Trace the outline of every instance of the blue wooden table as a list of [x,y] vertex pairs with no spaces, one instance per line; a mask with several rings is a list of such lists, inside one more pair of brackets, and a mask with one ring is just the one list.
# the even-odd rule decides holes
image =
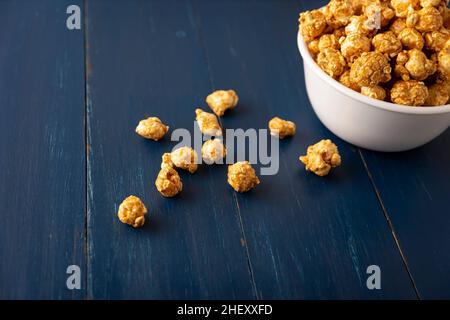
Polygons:
[[[334,136],[316,119],[306,95],[301,61],[296,45],[298,12],[323,5],[326,1],[189,0],[183,1],[20,0],[0,2],[0,253],[0,298],[51,299],[330,299],[411,299],[450,298],[450,130],[424,147],[404,153],[376,153],[354,147]],[[262,183],[249,194],[236,194],[226,183],[226,166],[201,166],[196,175],[181,173],[185,188],[178,198],[163,199],[154,187],[161,154],[174,146],[168,137],[157,143],[139,138],[133,131],[139,119],[155,114],[174,128],[193,128],[194,110],[212,90],[233,87],[240,96],[239,107],[221,120],[225,128],[266,128],[268,119],[276,115],[296,122],[298,135],[280,144],[280,167],[278,175],[261,177]],[[324,179],[306,172],[297,159],[309,145],[325,137],[337,142],[344,164]],[[116,216],[118,205],[129,194],[140,196],[150,209],[146,225],[137,231],[119,222]],[[80,6],[82,17],[81,30],[66,29],[67,7],[73,4]],[[381,272],[381,289],[368,290],[366,283],[369,265],[378,265]],[[68,265],[80,266],[81,289],[69,290],[66,285]]]

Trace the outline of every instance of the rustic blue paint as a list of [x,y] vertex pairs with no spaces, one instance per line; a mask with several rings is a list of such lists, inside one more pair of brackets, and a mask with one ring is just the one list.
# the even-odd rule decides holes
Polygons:
[[0,201],[2,222],[0,226],[0,299],[55,299],[84,298],[85,290],[69,291],[66,287],[66,268],[73,264],[79,265],[85,275],[85,175],[83,35],[82,31],[67,31],[66,26],[66,9],[69,4],[80,4],[80,1],[1,1],[0,6],[0,112]]

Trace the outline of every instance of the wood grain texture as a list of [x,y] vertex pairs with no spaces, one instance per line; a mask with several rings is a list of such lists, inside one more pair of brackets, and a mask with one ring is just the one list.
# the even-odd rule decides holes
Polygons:
[[430,143],[418,149],[407,152],[397,153],[380,153],[364,151],[363,156],[373,177],[374,183],[379,192],[387,214],[391,221],[421,297],[425,299],[450,299],[450,252],[448,248],[450,241],[450,220],[449,209],[450,172],[446,165],[450,162],[450,133],[448,129],[444,134]]
[[0,151],[0,198],[2,222],[0,226],[0,299],[63,299],[84,297],[85,290],[68,290],[66,286],[66,269],[70,264],[80,265],[83,275],[85,270],[84,248],[85,242],[85,172],[84,111],[83,36],[82,31],[68,31],[66,27],[66,7],[71,4],[81,5],[80,1],[0,1]]
[[[203,104],[205,95],[211,90],[205,59],[200,45],[190,2],[144,1],[94,1],[87,4],[87,30],[89,166],[89,207],[89,298],[189,299],[202,298],[242,298],[251,299],[255,296],[245,248],[241,243],[241,232],[239,219],[226,183],[226,167],[214,167],[202,166],[193,176],[185,172],[180,173],[184,184],[182,193],[174,199],[165,199],[157,192],[154,183],[160,167],[162,153],[170,151],[175,144],[170,142],[170,133],[160,143],[146,140],[133,133],[138,121],[149,116],[158,116],[173,129],[185,128],[193,132],[196,106]],[[118,205],[130,193],[142,198],[150,211],[144,229],[136,230],[119,222],[116,215]]]
[[[207,54],[213,84],[215,88],[235,88],[241,96],[239,106],[222,120],[226,128],[266,128],[269,119],[275,115],[292,120],[298,125],[298,133],[293,139],[282,141],[280,151],[280,171],[277,176],[261,176],[262,183],[251,193],[235,196],[241,214],[259,298],[273,298],[415,298],[415,293],[357,150],[335,137],[323,127],[313,113],[305,91],[301,61],[296,47],[297,13],[308,8],[304,5],[298,6],[295,2],[257,1],[236,2],[220,1],[198,1],[198,19],[201,23],[205,50]],[[325,179],[306,172],[297,157],[306,151],[307,146],[322,138],[330,138],[338,143],[343,159],[343,165]],[[366,286],[366,268],[373,264],[379,265],[382,271],[382,290],[368,290]],[[309,7],[318,6],[310,2]],[[230,198],[233,192],[229,190]]]

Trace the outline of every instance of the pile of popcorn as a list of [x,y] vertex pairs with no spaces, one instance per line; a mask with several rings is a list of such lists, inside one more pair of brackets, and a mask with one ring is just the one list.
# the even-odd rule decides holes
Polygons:
[[319,67],[330,76],[344,85],[369,97],[409,106],[437,106],[449,103],[450,91],[450,11],[448,7],[448,0],[331,0],[325,7],[301,13],[299,20],[301,33],[311,53]]

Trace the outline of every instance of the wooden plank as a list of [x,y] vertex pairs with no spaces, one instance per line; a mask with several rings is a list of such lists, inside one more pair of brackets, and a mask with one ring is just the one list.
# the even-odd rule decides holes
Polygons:
[[450,220],[448,204],[450,185],[450,171],[446,165],[450,162],[450,133],[448,129],[444,134],[431,143],[412,151],[399,153],[381,153],[364,151],[363,154],[373,178],[374,184],[379,192],[387,214],[391,221],[392,225],[407,261],[421,297],[427,299],[450,299],[450,253],[448,249],[450,242]]
[[[181,173],[185,190],[175,199],[163,199],[154,186],[163,152],[170,151],[175,144],[170,142],[170,135],[159,142],[144,140],[133,132],[140,119],[152,115],[158,116],[173,129],[184,128],[193,131],[194,108],[203,102],[206,95],[211,89],[206,65],[190,3],[177,1],[110,1],[106,2],[96,1],[87,3],[88,124],[89,153],[88,158],[89,199],[88,203],[89,257],[89,297],[100,299],[113,298],[188,299],[201,298],[254,298],[254,294],[246,253],[246,247],[242,245],[239,218],[225,182],[226,167],[202,167],[193,175]],[[116,216],[118,205],[130,193],[142,198],[150,212],[144,229],[136,230],[119,222]]]
[[[299,133],[291,140],[282,141],[280,149],[281,164],[278,175],[261,177],[262,183],[251,193],[236,196],[250,255],[250,260],[256,283],[258,298],[415,298],[415,292],[365,170],[357,150],[334,136],[322,126],[313,113],[306,94],[301,61],[296,47],[297,19],[300,11],[319,6],[321,2],[265,1],[198,1],[198,18],[201,23],[204,43],[215,88],[235,88],[241,96],[239,106],[222,120],[227,128],[266,128],[268,120],[275,115],[296,121]],[[345,163],[328,177],[320,178],[306,172],[298,161],[298,156],[305,152],[307,146],[322,138],[332,138],[338,145]],[[380,266],[382,274],[382,290],[368,290],[366,286],[366,267],[374,264]],[[228,197],[232,197],[233,193],[229,188]]]
[[50,299],[83,298],[85,293],[83,280],[81,290],[68,290],[66,286],[66,268],[74,263],[80,267],[83,277],[85,269],[84,249],[85,243],[85,173],[83,39],[83,31],[69,31],[66,27],[66,8],[71,4],[81,5],[81,1],[0,1],[0,44],[0,169],[0,198],[2,221],[0,227],[0,299]]

